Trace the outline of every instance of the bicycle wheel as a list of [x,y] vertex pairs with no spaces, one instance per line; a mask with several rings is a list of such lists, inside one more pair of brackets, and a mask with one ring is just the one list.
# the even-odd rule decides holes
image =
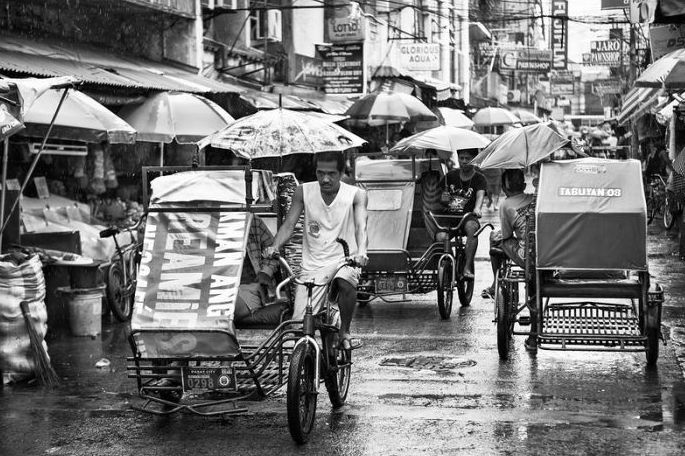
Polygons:
[[294,351],[291,358],[287,388],[287,410],[289,431],[293,439],[298,443],[306,443],[314,425],[317,403],[317,394],[315,390],[315,366],[318,361],[312,348],[306,344],[300,344]]
[[472,299],[475,281],[471,279],[467,279],[463,278],[462,274],[465,268],[465,257],[463,253],[458,253],[456,258],[457,272],[456,277],[457,275],[456,285],[461,306],[469,306]]
[[650,224],[653,220],[654,219],[656,214],[657,206],[655,199],[653,195],[649,195],[646,202],[647,208],[647,223]]
[[438,266],[437,285],[437,300],[440,317],[444,320],[449,319],[451,314],[452,308],[454,291],[452,281],[452,265],[450,261],[444,261]]
[[504,360],[508,359],[512,334],[510,319],[510,304],[507,298],[507,293],[502,286],[498,286],[498,288],[495,299],[496,299],[497,313],[496,323],[497,327],[497,346],[500,359]]
[[352,354],[351,350],[336,349],[336,357],[332,361],[330,371],[326,373],[324,380],[328,393],[330,401],[334,408],[342,407],[346,400],[349,388],[351,372],[351,364]]
[[111,263],[107,276],[106,294],[109,307],[117,320],[121,322],[128,321],[131,317],[132,311],[131,300],[131,296],[126,294],[126,279],[123,271],[118,262]]
[[676,218],[675,214],[676,212],[676,207],[674,207],[673,201],[671,197],[667,194],[664,201],[663,216],[663,224],[666,230],[670,230],[674,226]]

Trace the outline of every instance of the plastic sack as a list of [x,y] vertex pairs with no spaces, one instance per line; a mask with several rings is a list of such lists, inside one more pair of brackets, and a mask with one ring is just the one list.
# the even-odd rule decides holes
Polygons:
[[[35,376],[36,365],[33,356],[27,327],[20,306],[21,301],[30,301],[29,308],[32,322],[40,339],[44,339],[47,329],[47,312],[44,300],[46,291],[44,276],[42,270],[42,265],[37,255],[24,258],[19,254],[0,255],[0,370],[3,374],[3,383],[28,379]],[[47,352],[47,347],[43,340],[43,345]]]

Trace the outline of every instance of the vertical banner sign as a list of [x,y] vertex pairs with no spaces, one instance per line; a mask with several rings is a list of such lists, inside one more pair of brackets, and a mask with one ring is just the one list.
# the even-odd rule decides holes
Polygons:
[[553,56],[552,68],[556,70],[563,70],[567,69],[567,62],[568,48],[567,44],[568,30],[568,4],[567,0],[552,0],[551,45]]
[[316,45],[317,51],[322,58],[323,75],[325,92],[329,94],[356,94],[363,93],[364,89],[364,51],[363,42],[353,43],[335,45]]

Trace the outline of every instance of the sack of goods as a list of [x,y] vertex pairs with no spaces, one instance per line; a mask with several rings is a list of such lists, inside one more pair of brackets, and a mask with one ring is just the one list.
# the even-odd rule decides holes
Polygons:
[[[46,290],[42,266],[38,255],[27,256],[21,253],[13,253],[0,256],[0,371],[3,375],[3,383],[15,382],[34,378],[39,367],[36,363],[35,348],[30,344],[35,343],[42,345],[39,349],[47,354],[47,347],[44,340],[47,329],[47,313],[44,301]],[[21,302],[28,302],[26,310],[22,311]],[[33,331],[34,341],[31,340],[30,331]],[[32,328],[27,326],[30,320]]]

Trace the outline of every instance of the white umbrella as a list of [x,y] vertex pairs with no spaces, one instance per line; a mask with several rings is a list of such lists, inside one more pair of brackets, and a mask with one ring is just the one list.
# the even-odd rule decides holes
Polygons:
[[469,118],[460,110],[444,107],[437,108],[444,119],[445,125],[466,129],[472,129],[474,125],[474,121]]
[[[445,125],[421,132],[403,139],[396,144],[390,151],[398,153],[407,152],[413,150],[436,149],[442,158],[451,158],[458,150],[469,149],[480,149],[490,144],[490,140],[478,133],[470,130]],[[441,155],[440,151],[447,151]]]
[[520,123],[520,119],[506,109],[493,107],[487,107],[479,110],[474,116],[472,120],[476,126],[489,126],[512,125]]

